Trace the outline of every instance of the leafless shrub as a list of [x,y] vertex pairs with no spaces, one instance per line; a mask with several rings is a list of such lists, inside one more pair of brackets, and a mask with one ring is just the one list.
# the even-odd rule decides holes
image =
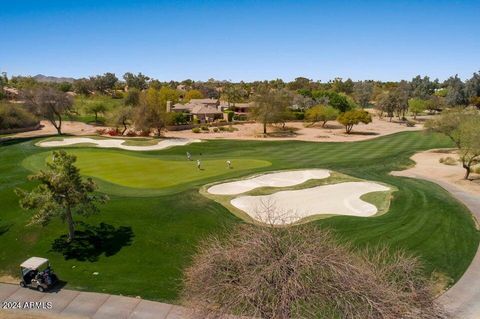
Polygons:
[[261,226],[242,224],[226,238],[212,237],[201,243],[191,266],[186,270],[183,297],[185,304],[196,311],[200,318],[225,318],[232,314],[249,317],[278,319],[297,318],[445,318],[442,309],[434,303],[431,283],[423,276],[419,261],[403,252],[392,253],[385,247],[354,252],[349,246],[341,243],[329,232],[310,224],[287,227]]

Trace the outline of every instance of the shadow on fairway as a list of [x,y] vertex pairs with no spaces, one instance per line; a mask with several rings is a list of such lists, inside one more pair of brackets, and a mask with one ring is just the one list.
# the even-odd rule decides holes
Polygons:
[[69,243],[67,235],[63,235],[52,242],[52,251],[62,253],[66,259],[75,259],[81,261],[88,261],[92,262],[97,261],[100,255],[112,256],[119,252],[125,246],[130,245],[134,236],[131,227],[123,226],[115,227],[105,223],[101,223],[97,226],[88,224],[81,222],[76,224],[79,229],[75,233],[75,237],[73,241]]
[[356,131],[353,131],[348,134],[353,135],[357,135],[370,136],[374,136],[379,135],[379,133],[373,132]]
[[12,225],[0,225],[0,236],[4,234],[9,231],[9,230],[11,226]]

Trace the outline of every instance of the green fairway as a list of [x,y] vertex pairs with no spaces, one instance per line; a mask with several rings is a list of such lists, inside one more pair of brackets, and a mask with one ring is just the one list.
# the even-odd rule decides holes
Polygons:
[[[390,176],[388,172],[412,165],[409,157],[417,151],[452,146],[446,137],[419,132],[408,132],[352,143],[313,143],[293,141],[242,141],[216,140],[158,151],[144,152],[90,148],[64,148],[68,152],[77,154],[82,174],[94,177],[102,191],[110,195],[111,201],[101,207],[100,215],[77,219],[84,223],[78,228],[84,234],[85,244],[68,250],[55,244],[66,231],[66,226],[57,220],[45,227],[27,226],[31,213],[22,211],[13,192],[15,187],[29,188],[34,185],[26,179],[32,170],[42,167],[51,152],[33,145],[40,139],[3,142],[0,147],[0,274],[16,275],[21,261],[32,255],[48,257],[58,273],[70,288],[128,295],[171,302],[178,301],[182,270],[189,262],[198,241],[210,234],[226,233],[240,220],[221,205],[201,195],[198,189],[206,184],[265,171],[302,168],[326,168],[354,177],[390,184],[398,189],[393,195],[389,211],[383,215],[367,218],[340,216],[314,221],[318,225],[329,228],[345,240],[359,247],[382,244],[404,249],[421,257],[427,273],[438,272],[454,280],[458,280],[473,258],[479,242],[479,234],[468,211],[439,186],[425,181]],[[196,171],[195,162],[186,161],[185,152],[190,151],[194,158],[201,157],[205,171]],[[227,171],[225,162],[229,158],[234,164],[234,169]]]
[[[161,160],[154,156],[137,156],[131,152],[127,154],[123,153],[85,149],[75,149],[68,152],[77,156],[77,165],[83,174],[89,176],[101,179],[107,182],[123,186],[134,188],[160,189],[169,187],[215,176],[228,174],[231,170],[227,167],[225,159],[211,160],[201,161],[201,169],[198,170],[195,156],[191,162],[185,158],[178,160]],[[234,162],[234,170],[239,171],[269,166],[271,163],[267,161],[247,159],[236,159]],[[25,159],[24,164],[30,169],[34,171],[44,168],[44,164],[51,152],[45,152],[34,155],[30,158]]]

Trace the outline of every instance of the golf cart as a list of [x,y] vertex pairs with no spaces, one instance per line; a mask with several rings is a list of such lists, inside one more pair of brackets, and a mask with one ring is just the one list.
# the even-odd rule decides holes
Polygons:
[[44,258],[36,257],[31,257],[25,261],[20,265],[21,269],[21,276],[22,280],[19,285],[22,287],[26,287],[36,289],[41,292],[43,292],[53,287],[57,283],[58,279],[54,273],[50,266],[49,260]]

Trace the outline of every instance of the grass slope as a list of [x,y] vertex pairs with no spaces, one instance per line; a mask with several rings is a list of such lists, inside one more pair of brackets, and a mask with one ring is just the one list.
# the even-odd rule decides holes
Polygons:
[[[198,191],[201,186],[222,179],[232,179],[262,171],[295,168],[327,168],[352,176],[386,183],[399,188],[394,194],[389,212],[378,217],[362,218],[341,216],[315,221],[319,225],[330,228],[345,240],[359,246],[382,244],[400,247],[420,256],[425,263],[427,272],[438,271],[457,281],[474,256],[480,239],[468,210],[441,188],[429,182],[390,176],[389,172],[412,164],[409,158],[415,151],[452,146],[445,137],[418,132],[407,132],[356,143],[313,143],[293,141],[211,141],[147,153],[112,150],[69,148],[68,151],[91,153],[93,164],[97,158],[115,156],[141,162],[146,161],[184,162],[186,150],[195,155],[201,153],[203,161],[252,159],[271,162],[272,166],[252,167],[243,171],[233,170],[224,175],[206,176],[161,189],[125,187],[99,179],[103,191],[111,195],[112,200],[101,208],[101,214],[84,220],[87,224],[85,230],[95,234],[87,246],[69,253],[76,257],[66,260],[63,254],[52,249],[52,243],[67,231],[64,225],[58,220],[46,227],[26,225],[31,214],[20,210],[13,189],[17,187],[29,188],[33,185],[25,179],[31,172],[21,164],[27,158],[46,152],[33,144],[39,140],[9,141],[0,144],[0,202],[2,206],[0,213],[0,268],[4,273],[16,274],[18,265],[26,257],[34,255],[50,258],[58,273],[72,288],[140,296],[144,298],[174,302],[178,297],[182,270],[188,263],[197,242],[209,234],[225,232],[240,220],[219,204],[202,196]],[[102,222],[110,226],[99,227]]]

